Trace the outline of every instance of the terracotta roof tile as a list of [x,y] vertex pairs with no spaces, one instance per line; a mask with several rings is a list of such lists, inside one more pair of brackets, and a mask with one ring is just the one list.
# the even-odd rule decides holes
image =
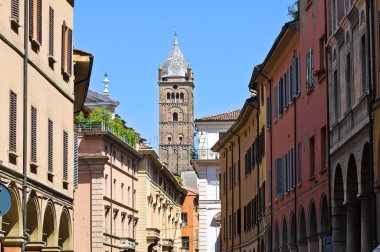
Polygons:
[[195,121],[201,122],[202,121],[233,121],[237,120],[241,110],[239,109],[231,111],[230,111],[219,114],[214,115],[210,116],[203,117],[195,119]]

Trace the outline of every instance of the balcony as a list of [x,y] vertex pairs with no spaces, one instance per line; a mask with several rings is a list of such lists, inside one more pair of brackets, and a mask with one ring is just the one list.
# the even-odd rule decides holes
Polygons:
[[332,150],[334,151],[351,137],[361,130],[368,122],[368,95],[363,95],[363,97],[350,109],[346,111],[344,117],[340,120],[332,125],[330,129],[331,142]]
[[121,237],[114,235],[112,235],[107,232],[107,230],[104,230],[103,233],[103,243],[108,245],[111,246],[111,245],[118,248],[122,251],[134,250],[135,248],[135,239],[128,237]]
[[212,150],[208,149],[193,149],[191,153],[191,157],[192,159],[207,160],[218,160],[220,157],[218,152],[213,152]]
[[164,238],[166,239],[162,239],[162,243],[161,244],[163,248],[163,251],[172,251],[174,248],[174,240],[172,239],[168,239]]
[[135,240],[130,238],[124,238],[120,239],[120,248],[127,250],[134,250],[135,248]]
[[148,243],[157,243],[160,239],[160,230],[156,228],[147,228],[147,239]]
[[75,130],[80,133],[81,132],[89,132],[93,133],[100,132],[108,132],[112,134],[127,144],[130,145],[126,139],[122,137],[119,137],[110,126],[105,123],[101,122],[82,122],[80,123],[76,123],[75,126]]

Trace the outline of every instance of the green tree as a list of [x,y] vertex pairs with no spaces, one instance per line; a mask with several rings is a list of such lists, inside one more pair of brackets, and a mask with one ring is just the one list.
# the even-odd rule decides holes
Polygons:
[[114,135],[122,139],[134,148],[139,139],[137,133],[132,129],[126,127],[123,122],[119,117],[112,118],[112,114],[105,108],[98,107],[93,109],[87,117],[87,119],[81,111],[76,117],[74,122],[85,125],[87,123],[103,123],[109,127]]
[[294,21],[298,21],[299,19],[299,0],[295,1],[292,5],[288,6],[288,14],[293,20]]

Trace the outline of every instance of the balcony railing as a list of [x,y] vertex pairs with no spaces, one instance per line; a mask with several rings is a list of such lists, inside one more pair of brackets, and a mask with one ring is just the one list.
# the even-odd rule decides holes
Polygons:
[[208,149],[193,149],[192,153],[191,154],[191,158],[194,159],[206,160],[209,159],[219,159],[220,157],[219,153],[217,152],[213,152],[212,150]]
[[75,124],[75,130],[78,132],[107,132],[111,133],[118,138],[124,142],[129,145],[125,138],[117,136],[117,135],[112,128],[105,123],[101,122],[81,122]]

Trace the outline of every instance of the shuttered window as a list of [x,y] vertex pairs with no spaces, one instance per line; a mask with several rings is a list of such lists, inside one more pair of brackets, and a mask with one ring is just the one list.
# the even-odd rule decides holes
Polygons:
[[42,44],[42,0],[37,0],[37,30],[38,34],[37,39],[40,45]]
[[279,197],[283,196],[284,190],[284,176],[283,171],[284,173],[283,166],[283,159],[281,158],[277,158],[275,162],[276,176],[276,196]]
[[37,162],[37,109],[34,107],[32,107],[31,110],[31,161],[33,162]]
[[19,0],[12,0],[11,3],[11,18],[17,22],[19,22]]
[[73,183],[74,189],[77,189],[78,187],[78,134],[76,133],[74,133],[74,142],[73,140],[74,146],[74,162],[73,169],[74,167],[73,176]]
[[64,22],[62,26],[62,72],[68,74],[66,75],[71,76],[72,72],[72,52],[73,48],[72,39],[72,30],[68,27],[67,26],[65,22]]
[[344,4],[345,5],[343,0],[337,0],[337,9],[338,23],[341,23],[339,22],[343,19],[345,12],[345,8]]
[[309,49],[311,50],[306,54],[306,70],[307,74],[306,79],[307,89],[309,90],[313,89],[314,85],[314,60],[313,49]]
[[9,150],[15,152],[16,152],[16,143],[17,137],[16,139],[17,127],[17,94],[12,91],[10,91],[10,96],[9,115]]
[[276,119],[279,115],[278,110],[278,86],[274,87],[274,107],[275,117]]
[[49,7],[49,56],[54,56],[54,9],[51,7]]
[[29,35],[32,40],[39,43],[40,46],[42,43],[42,0],[29,0]]
[[48,170],[49,172],[53,172],[53,122],[50,120],[48,120]]
[[68,179],[68,133],[65,131],[63,131],[63,180],[67,181]]

